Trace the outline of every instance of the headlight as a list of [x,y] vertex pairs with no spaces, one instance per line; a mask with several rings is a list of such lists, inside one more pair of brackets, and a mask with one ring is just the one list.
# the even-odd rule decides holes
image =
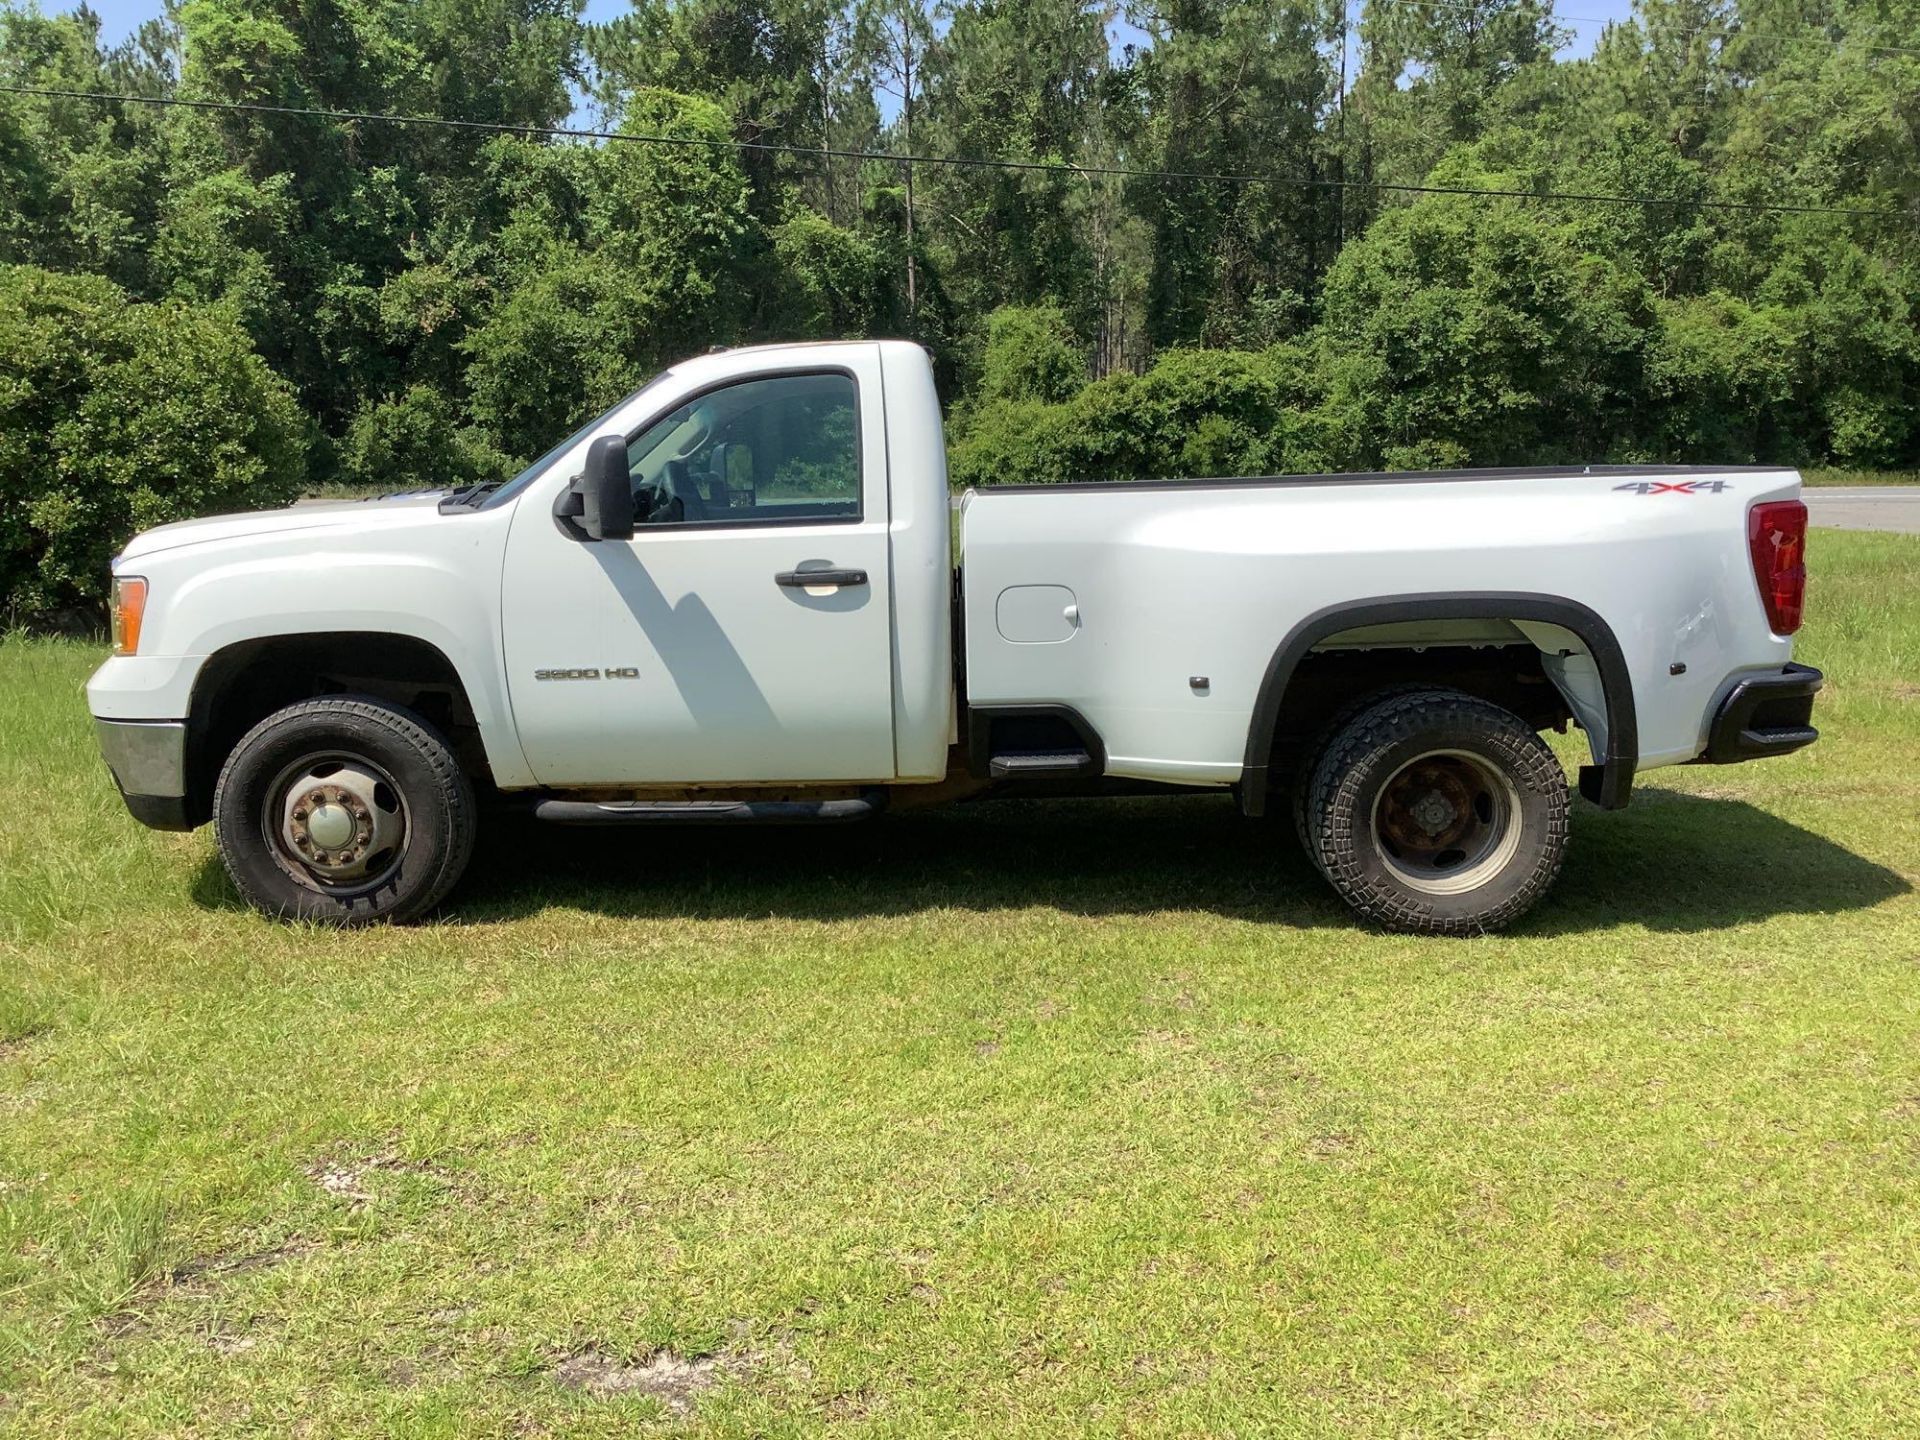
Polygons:
[[148,586],[144,578],[115,576],[112,583],[110,601],[110,620],[113,652],[118,655],[131,655],[137,652]]

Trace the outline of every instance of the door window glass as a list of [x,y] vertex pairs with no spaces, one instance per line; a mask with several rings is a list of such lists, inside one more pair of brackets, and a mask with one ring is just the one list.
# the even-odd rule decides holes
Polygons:
[[658,525],[858,519],[861,514],[856,385],[847,374],[824,373],[751,379],[705,393],[651,424],[628,443],[628,457],[639,525]]

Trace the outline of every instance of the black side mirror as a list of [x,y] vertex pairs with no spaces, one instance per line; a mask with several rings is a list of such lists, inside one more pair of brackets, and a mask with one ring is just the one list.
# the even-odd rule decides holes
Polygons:
[[582,476],[575,486],[582,500],[580,527],[589,540],[633,538],[635,526],[635,512],[625,439],[617,434],[598,437],[590,445]]

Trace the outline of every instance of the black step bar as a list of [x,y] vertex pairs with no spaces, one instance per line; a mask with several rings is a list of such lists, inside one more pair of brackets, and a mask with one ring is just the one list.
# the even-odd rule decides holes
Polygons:
[[1729,764],[1788,753],[1816,742],[1819,731],[1810,723],[1814,697],[1823,685],[1823,674],[1813,667],[1790,662],[1779,672],[1743,676],[1721,701],[1710,724],[1707,748],[1696,763]]
[[549,823],[579,826],[675,825],[789,825],[849,823],[874,817],[886,808],[886,792],[873,789],[859,796],[815,801],[768,800],[764,801],[622,801],[602,802],[560,799],[542,799],[532,807],[535,818]]
[[1085,749],[1058,749],[1054,750],[1021,752],[1017,751],[996,753],[990,757],[988,771],[990,778],[1046,778],[1091,775],[1098,771],[1098,763],[1093,755]]

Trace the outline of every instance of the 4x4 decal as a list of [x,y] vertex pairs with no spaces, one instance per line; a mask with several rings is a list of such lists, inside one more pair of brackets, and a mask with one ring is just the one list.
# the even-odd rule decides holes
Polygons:
[[1640,481],[1623,483],[1612,488],[1616,491],[1627,491],[1642,495],[1669,493],[1687,494],[1702,493],[1722,493],[1730,488],[1727,482],[1719,480],[1692,480],[1675,482],[1661,481]]

